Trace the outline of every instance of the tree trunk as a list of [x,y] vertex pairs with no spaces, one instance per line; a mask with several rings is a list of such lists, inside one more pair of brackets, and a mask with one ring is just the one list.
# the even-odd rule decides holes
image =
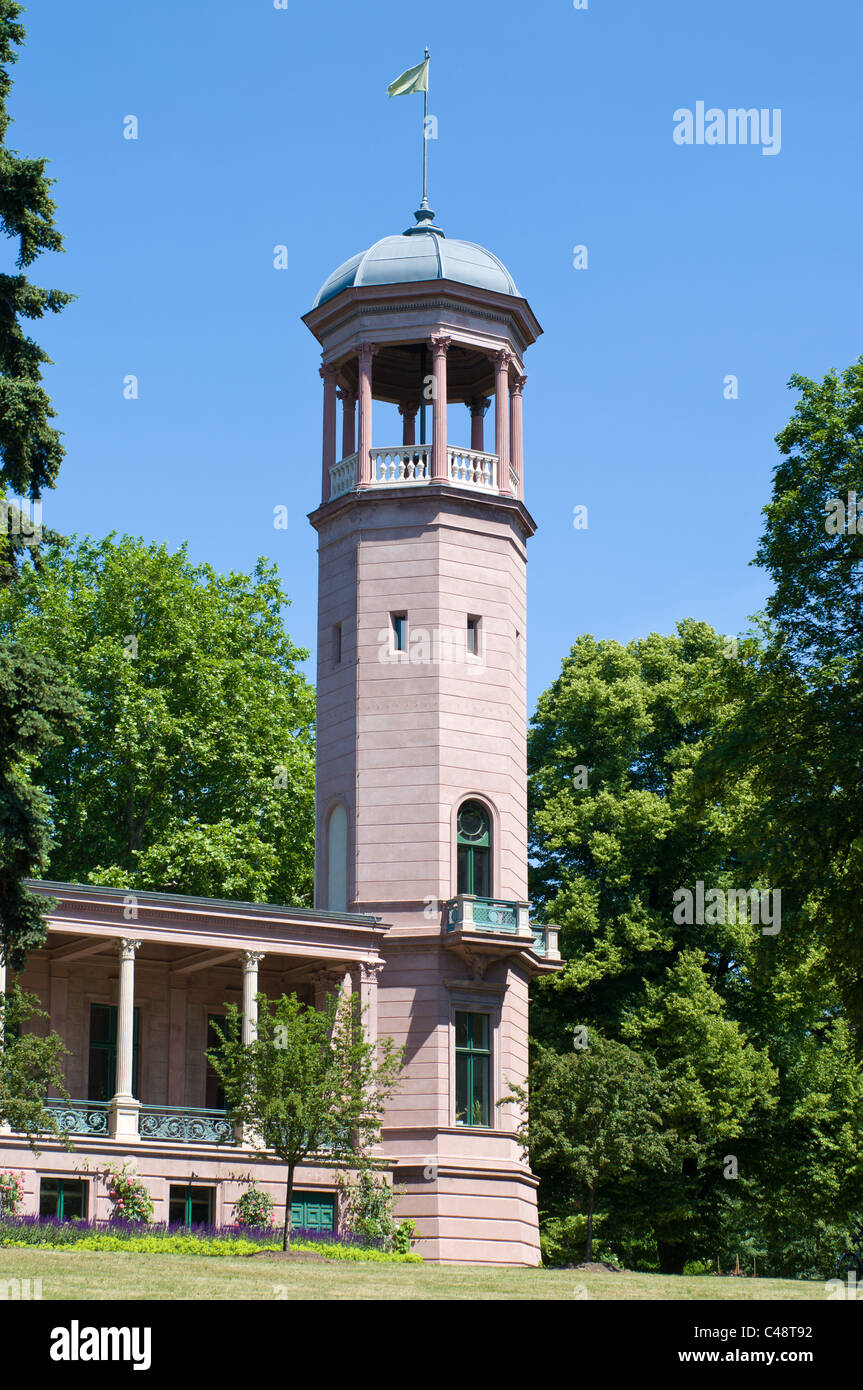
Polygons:
[[595,1194],[593,1181],[588,1186],[587,1230],[585,1258],[586,1262],[590,1262],[593,1257],[593,1218]]
[[283,1251],[288,1251],[290,1246],[291,1212],[294,1181],[294,1164],[290,1164],[288,1168],[288,1173],[286,1191],[285,1216],[283,1247]]
[[683,1275],[686,1258],[687,1250],[685,1243],[674,1241],[666,1241],[657,1236],[657,1249],[661,1274]]

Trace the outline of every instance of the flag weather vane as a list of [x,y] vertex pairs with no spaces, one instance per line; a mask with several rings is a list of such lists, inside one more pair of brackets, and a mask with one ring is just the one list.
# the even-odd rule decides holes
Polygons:
[[423,185],[421,206],[415,215],[418,223],[422,224],[433,220],[434,214],[428,205],[427,186],[428,154],[428,93],[429,51],[426,46],[424,60],[419,64],[407,70],[391,83],[387,89],[389,97],[407,95],[422,92],[424,96],[423,129]]

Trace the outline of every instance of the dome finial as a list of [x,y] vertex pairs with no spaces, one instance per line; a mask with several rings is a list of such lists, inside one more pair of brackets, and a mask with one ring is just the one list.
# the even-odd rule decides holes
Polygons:
[[425,193],[420,206],[414,214],[417,225],[407,228],[403,234],[408,235],[430,232],[441,237],[445,237],[443,230],[434,224],[435,213],[430,207]]

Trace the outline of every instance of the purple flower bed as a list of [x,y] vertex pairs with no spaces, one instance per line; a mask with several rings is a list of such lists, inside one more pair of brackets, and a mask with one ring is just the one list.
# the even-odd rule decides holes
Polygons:
[[[72,1244],[92,1233],[111,1234],[121,1239],[136,1236],[164,1237],[177,1234],[190,1235],[199,1239],[247,1239],[262,1243],[282,1242],[284,1229],[281,1225],[258,1227],[238,1224],[223,1226],[208,1224],[187,1226],[182,1223],[147,1223],[121,1219],[101,1221],[79,1219],[61,1220],[54,1216],[24,1215],[0,1217],[0,1246],[8,1239],[23,1241],[29,1244]],[[292,1227],[291,1239],[368,1249],[384,1249],[387,1243],[382,1240],[365,1238],[355,1233]]]

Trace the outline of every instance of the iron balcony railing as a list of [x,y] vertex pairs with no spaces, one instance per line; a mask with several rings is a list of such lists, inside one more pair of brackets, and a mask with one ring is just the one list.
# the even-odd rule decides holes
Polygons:
[[558,959],[556,926],[530,922],[530,903],[487,898],[469,894],[460,894],[445,904],[445,928],[447,932],[462,930],[516,935],[523,938],[532,937],[534,950],[539,956]]
[[71,1099],[49,1098],[46,1102],[47,1107],[53,1111],[58,1124],[63,1131],[70,1134],[101,1136],[107,1136],[109,1132],[108,1119],[109,1106],[107,1102]]
[[175,1142],[200,1143],[234,1143],[234,1128],[225,1111],[146,1104],[142,1104],[139,1119],[139,1131],[141,1139],[154,1139]]

